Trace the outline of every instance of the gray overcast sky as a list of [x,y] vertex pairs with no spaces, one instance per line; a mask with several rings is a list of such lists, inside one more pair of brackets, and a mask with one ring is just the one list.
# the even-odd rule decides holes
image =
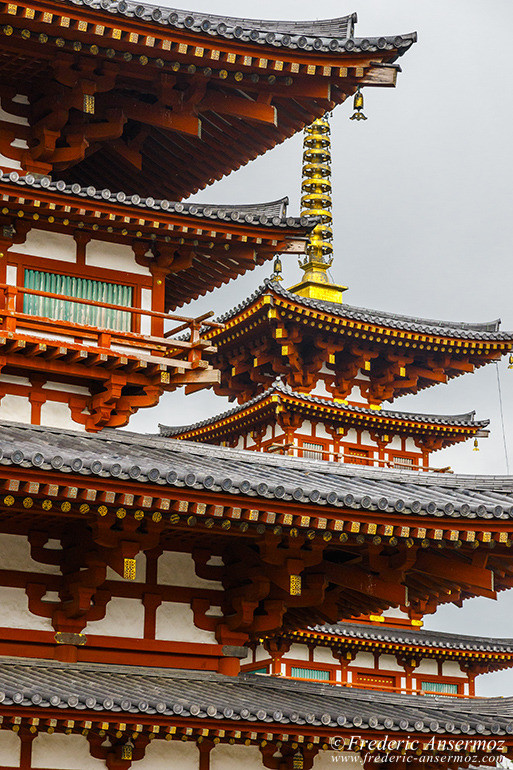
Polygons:
[[[513,329],[511,244],[513,240],[511,125],[513,117],[510,38],[513,25],[512,0],[355,0],[349,6],[334,0],[318,0],[315,5],[298,0],[192,0],[188,9],[247,17],[311,19],[313,7],[321,19],[357,11],[359,19],[356,30],[357,36],[401,34],[417,30],[420,40],[399,60],[403,69],[396,89],[364,89],[367,122],[350,122],[351,103],[336,108],[332,122],[335,241],[335,261],[332,271],[335,281],[349,285],[346,302],[367,307],[448,320],[483,321],[501,317],[503,330]],[[496,366],[490,365],[472,375],[395,402],[396,408],[453,413],[476,409],[478,417],[491,419],[492,437],[480,442],[480,452],[473,452],[471,443],[434,455],[435,464],[450,464],[457,472],[503,474],[507,470],[499,415]],[[196,200],[231,203],[265,201],[289,195],[291,214],[298,214],[301,171],[301,136],[296,137],[196,196]],[[497,602],[476,599],[458,610],[451,606],[426,619],[427,627],[464,633],[513,637],[513,592],[508,592]],[[183,424],[226,410],[228,401],[207,392],[185,398],[182,393],[168,394],[155,409],[141,411],[132,418],[129,429],[154,432],[158,423]],[[263,266],[186,308],[193,315],[209,308],[219,314],[242,300],[272,272],[270,266]],[[504,359],[500,366],[510,464],[513,471],[513,374]],[[480,677],[479,694],[513,694],[513,671]],[[286,257],[285,286],[297,282],[298,270],[294,257]]]

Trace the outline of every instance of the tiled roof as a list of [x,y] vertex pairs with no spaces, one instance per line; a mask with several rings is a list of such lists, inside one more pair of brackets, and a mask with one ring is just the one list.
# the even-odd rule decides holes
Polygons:
[[329,406],[336,411],[353,413],[357,415],[368,415],[374,417],[378,416],[383,418],[413,421],[438,425],[453,426],[485,427],[489,424],[489,420],[475,421],[475,411],[454,415],[426,414],[384,410],[377,411],[334,401],[330,399],[297,392],[279,381],[275,381],[266,391],[247,402],[237,406],[218,415],[187,426],[175,426],[159,425],[161,435],[171,437],[175,435],[211,425],[230,416],[234,416],[263,401],[274,393],[290,396],[300,401],[325,407]]
[[418,696],[354,690],[338,685],[292,681],[243,673],[236,678],[205,672],[91,664],[4,658],[0,663],[0,698],[4,706],[12,706],[32,712],[36,708],[55,707],[102,712],[155,715],[155,719],[177,716],[184,718],[225,720],[328,728],[391,729],[421,732],[452,732],[465,734],[500,735],[513,733],[513,698],[458,699],[445,696]]
[[277,282],[268,280],[242,303],[221,316],[218,321],[224,323],[235,316],[262,296],[266,294],[276,294],[294,303],[339,317],[425,334],[477,339],[511,339],[513,334],[499,331],[500,319],[483,323],[468,323],[427,319],[382,311],[367,309],[355,306],[302,297],[285,289]]
[[416,33],[403,35],[374,38],[354,38],[353,33],[357,15],[353,14],[337,18],[318,21],[272,21],[242,18],[176,9],[125,0],[66,0],[76,5],[83,5],[97,10],[174,28],[189,30],[203,35],[244,41],[273,47],[334,53],[339,52],[398,50],[401,54],[416,41]]
[[369,468],[332,462],[280,456],[166,438],[161,436],[138,434],[122,430],[104,430],[99,434],[88,434],[74,431],[3,422],[0,426],[0,465],[58,471],[69,477],[70,471],[85,476],[114,477],[140,483],[149,482],[172,488],[186,487],[248,496],[266,501],[276,499],[349,508],[454,517],[513,519],[513,477],[429,474],[425,472]]
[[445,648],[449,650],[463,650],[481,652],[513,653],[513,639],[501,638],[494,638],[465,635],[422,629],[407,629],[388,626],[384,624],[379,626],[360,623],[347,622],[343,621],[333,625],[319,625],[308,627],[309,631],[329,635],[381,642],[395,642],[406,645]]
[[61,180],[54,181],[48,176],[39,177],[29,174],[22,176],[14,171],[7,173],[0,173],[0,182],[13,183],[18,186],[35,188],[103,202],[108,201],[130,207],[144,208],[153,210],[219,220],[226,220],[278,227],[313,227],[318,220],[306,217],[287,217],[287,207],[290,200],[286,197],[270,202],[250,204],[219,204],[174,202],[163,199],[157,200],[151,197],[142,197],[136,194],[130,195],[122,191],[114,192],[108,189],[97,190],[94,186],[83,187],[78,184],[69,184]]

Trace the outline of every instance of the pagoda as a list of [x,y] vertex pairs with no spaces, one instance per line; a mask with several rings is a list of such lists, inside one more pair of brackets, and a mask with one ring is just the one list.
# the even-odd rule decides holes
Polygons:
[[[238,407],[190,426],[160,426],[165,436],[260,451],[286,453],[301,457],[381,467],[397,467],[412,470],[431,470],[430,453],[472,438],[477,449],[479,437],[486,437],[488,421],[475,419],[475,412],[455,415],[409,413],[382,409],[382,404],[460,376],[498,359],[513,348],[513,334],[499,331],[500,322],[482,323],[458,323],[409,317],[351,306],[342,301],[347,287],[334,284],[327,275],[333,261],[330,121],[324,116],[305,129],[303,154],[302,213],[318,222],[312,230],[304,259],[299,258],[303,274],[301,282],[287,290],[281,286],[281,260],[277,259],[273,276],[249,298],[219,319],[221,326],[206,330],[206,336],[217,348],[211,360],[222,379],[214,385],[216,393],[238,401]],[[362,117],[363,99],[357,94],[355,117]]]
[[[448,378],[501,355],[512,341],[494,328],[436,327],[412,330],[395,317],[363,321],[344,315],[347,306],[310,294],[324,273],[311,253],[313,243],[326,255],[327,206],[306,206],[302,218],[288,216],[286,198],[261,204],[221,206],[188,202],[185,198],[264,153],[353,96],[361,116],[361,87],[394,87],[401,57],[415,41],[415,34],[361,38],[355,35],[356,15],[315,22],[269,22],[182,11],[123,0],[24,0],[0,4],[0,196],[0,554],[0,766],[6,770],[129,770],[224,770],[235,767],[305,770],[328,768],[339,755],[371,768],[365,747],[392,732],[396,741],[377,750],[388,762],[406,756],[415,769],[425,755],[445,767],[466,767],[513,753],[513,700],[474,699],[463,684],[462,697],[428,695],[416,678],[377,690],[350,686],[342,662],[328,681],[300,681],[268,658],[301,661],[290,638],[327,650],[326,638],[348,638],[347,622],[360,625],[391,610],[412,622],[443,604],[496,595],[513,586],[512,479],[419,473],[292,456],[274,454],[119,430],[136,410],[156,404],[164,391],[210,387],[240,398],[240,405],[265,393],[278,351],[295,380],[274,386],[308,396],[326,368],[325,388],[338,399],[356,377],[342,353],[347,338],[358,372],[370,361],[370,376],[358,376],[374,407],[400,389],[425,387],[435,376]],[[223,362],[225,333],[236,334],[235,324],[180,313],[182,306],[280,254],[295,253],[305,260],[304,284],[287,294],[276,281],[266,287],[253,323],[278,330],[252,378],[244,365],[244,339],[241,335],[231,371]],[[398,417],[388,416],[378,435],[394,427],[402,437],[454,441],[485,429],[469,415],[446,422],[419,418],[399,432]],[[404,641],[384,639],[389,658],[407,650],[406,667],[422,657],[452,663],[459,652],[411,635]],[[304,325],[315,337],[331,339],[339,322],[334,361],[308,355],[297,334]],[[334,403],[346,422],[361,412],[363,434],[373,409]],[[251,673],[252,652],[266,656],[278,677]],[[457,736],[464,748],[446,753],[447,741]],[[504,642],[494,661],[510,661]],[[348,655],[364,642],[342,641]],[[398,349],[407,350],[404,364],[392,358]],[[291,304],[282,326],[280,301]],[[288,323],[295,302],[298,308],[294,330]],[[343,310],[320,321],[328,306]]]

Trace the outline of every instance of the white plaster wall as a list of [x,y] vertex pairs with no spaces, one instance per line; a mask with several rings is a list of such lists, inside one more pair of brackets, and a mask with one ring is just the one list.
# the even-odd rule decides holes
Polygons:
[[430,659],[423,659],[419,664],[419,666],[415,669],[414,673],[417,675],[421,674],[436,675],[438,674],[438,665],[436,660]]
[[372,440],[368,431],[362,431],[361,436],[361,443],[367,445],[375,446],[374,442]]
[[255,659],[256,661],[260,661],[265,659],[268,660],[269,658],[269,653],[265,650],[263,646],[258,646],[255,652]]
[[88,741],[84,736],[40,733],[34,740],[32,746],[32,768],[52,768],[52,770],[105,770],[105,761],[93,758],[90,753]]
[[244,438],[242,437],[241,436],[238,440],[236,447],[238,449],[243,449],[244,447]]
[[391,441],[385,446],[388,451],[393,450],[391,451],[396,450],[401,451],[402,447],[402,441],[400,437],[396,435],[394,435]]
[[67,403],[51,401],[46,401],[41,407],[41,415],[40,424],[56,428],[69,429],[80,431],[85,431],[85,426],[80,423],[75,422],[72,418],[71,411]]
[[453,677],[466,678],[461,669],[459,665],[456,661],[443,661],[442,672],[444,676],[449,676]]
[[8,122],[12,124],[23,125],[28,126],[29,122],[27,118],[6,112],[1,105],[0,107],[0,120]]
[[[332,394],[326,387],[324,379],[320,378],[317,382],[314,388],[310,391],[310,395],[324,397],[332,398]],[[327,368],[323,365],[322,370]]]
[[31,405],[27,397],[6,394],[0,401],[0,419],[26,423],[31,423]]
[[407,613],[403,612],[400,608],[390,608],[383,612],[383,616],[385,617],[385,625],[387,618],[396,618],[407,619],[408,617]]
[[374,668],[374,657],[371,653],[365,652],[358,652],[354,660],[351,665],[354,667],[370,668]]
[[18,767],[20,759],[20,751],[21,743],[17,734],[11,731],[5,730],[0,730],[0,767],[7,766],[11,766]]
[[319,422],[316,426],[316,438],[332,440],[332,437],[327,431],[323,424]]
[[8,264],[6,268],[6,282],[8,285],[15,286],[17,285],[17,269],[18,271],[17,265]]
[[360,755],[353,752],[341,752],[325,750],[321,750],[314,759],[313,770],[332,770],[337,767],[349,767],[355,770],[364,767]]
[[298,644],[292,644],[289,652],[285,654],[284,658],[289,659],[295,659],[305,661],[309,661],[309,651],[307,646]]
[[240,770],[244,767],[244,770],[260,770],[264,767],[260,750],[254,746],[245,746],[218,744],[212,751],[210,757],[210,770]]
[[23,377],[12,375],[0,374],[0,383],[6,383],[15,384],[23,386],[30,387],[31,383],[27,377]]
[[156,611],[156,639],[170,641],[186,641],[213,644],[217,643],[214,633],[197,628],[194,624],[194,618],[192,610],[188,604],[171,602],[163,602]]
[[77,246],[73,236],[61,233],[44,231],[35,229],[31,229],[28,233],[25,242],[15,246],[12,251],[16,253],[72,263],[76,262],[76,254]]
[[[42,564],[33,560],[30,555],[30,547],[26,537],[17,535],[0,534],[0,560],[1,568],[8,570],[27,571],[33,574],[33,578],[37,578],[37,573],[60,575],[59,567],[50,565]],[[61,547],[55,541],[52,544],[52,548]]]
[[387,654],[382,654],[379,658],[379,669],[404,672],[404,668],[397,663],[395,656]]
[[406,440],[405,445],[405,451],[413,452],[418,453],[419,451],[418,447],[415,446],[414,440],[410,437],[409,436]]
[[30,629],[34,630],[53,631],[50,619],[37,616],[32,614],[28,608],[28,599],[23,588],[13,588],[0,586],[0,606],[1,610],[0,619],[0,626],[11,628]]
[[136,262],[134,253],[132,249],[129,245],[123,244],[109,243],[97,240],[91,240],[86,247],[86,265],[90,266],[106,268],[141,275],[150,276],[151,274],[148,268]]
[[320,663],[330,664],[334,664],[337,662],[333,656],[332,652],[330,648],[318,646],[314,650],[314,661]]
[[45,389],[74,394],[81,395],[90,396],[90,390],[86,387],[70,383],[65,383],[48,381],[42,385],[42,389]]
[[268,425],[270,426],[267,426],[265,433],[262,439],[263,441],[270,440],[272,437],[272,426]]
[[214,589],[222,589],[222,583],[215,581],[205,580],[199,577],[195,573],[195,565],[191,555],[186,553],[166,551],[159,557],[158,564],[158,584],[173,585],[192,587],[204,587]]
[[[140,553],[135,557],[136,563],[136,576],[135,581],[130,582],[145,582],[146,576],[146,556],[144,553]],[[125,579],[108,566],[106,578],[108,580],[125,582]]]
[[352,443],[356,443],[357,441],[357,434],[356,430],[352,429],[350,429],[341,439],[345,442]]
[[[152,306],[152,290],[144,287],[141,291],[141,309],[151,310]],[[140,315],[140,326],[141,334],[146,335],[151,335],[151,317],[147,315]]]
[[107,605],[106,614],[104,619],[88,623],[84,630],[84,634],[90,634],[130,638],[143,638],[144,620],[144,608],[142,603],[139,599],[112,598]]
[[167,770],[198,770],[199,766],[199,751],[195,743],[176,740],[168,741],[161,739],[159,740],[153,740],[148,746],[143,759],[133,763],[133,770]]
[[7,157],[0,153],[0,166],[7,168],[10,170],[15,170],[19,171],[23,169],[20,162],[16,160]]

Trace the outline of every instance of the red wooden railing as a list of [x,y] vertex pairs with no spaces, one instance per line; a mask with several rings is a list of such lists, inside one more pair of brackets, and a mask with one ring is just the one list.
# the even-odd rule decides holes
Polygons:
[[[181,315],[99,302],[92,300],[5,284],[0,284],[0,290],[3,295],[3,303],[0,298],[0,334],[3,329],[11,336],[22,328],[24,334],[28,334],[30,329],[58,331],[73,337],[73,342],[77,339],[94,340],[100,349],[110,349],[113,342],[137,348],[143,348],[153,354],[167,358],[172,356],[193,364],[201,358],[201,351],[212,350],[211,343],[202,339],[200,331],[202,327],[222,328],[223,325],[209,320],[214,313],[208,312],[195,318]],[[19,296],[30,295],[122,312],[137,316],[145,316],[162,320],[178,322],[178,325],[167,331],[160,337],[129,331],[124,331],[81,324],[61,319],[57,319],[25,313],[18,308]],[[170,336],[186,330],[190,332],[189,340],[168,339]]]

